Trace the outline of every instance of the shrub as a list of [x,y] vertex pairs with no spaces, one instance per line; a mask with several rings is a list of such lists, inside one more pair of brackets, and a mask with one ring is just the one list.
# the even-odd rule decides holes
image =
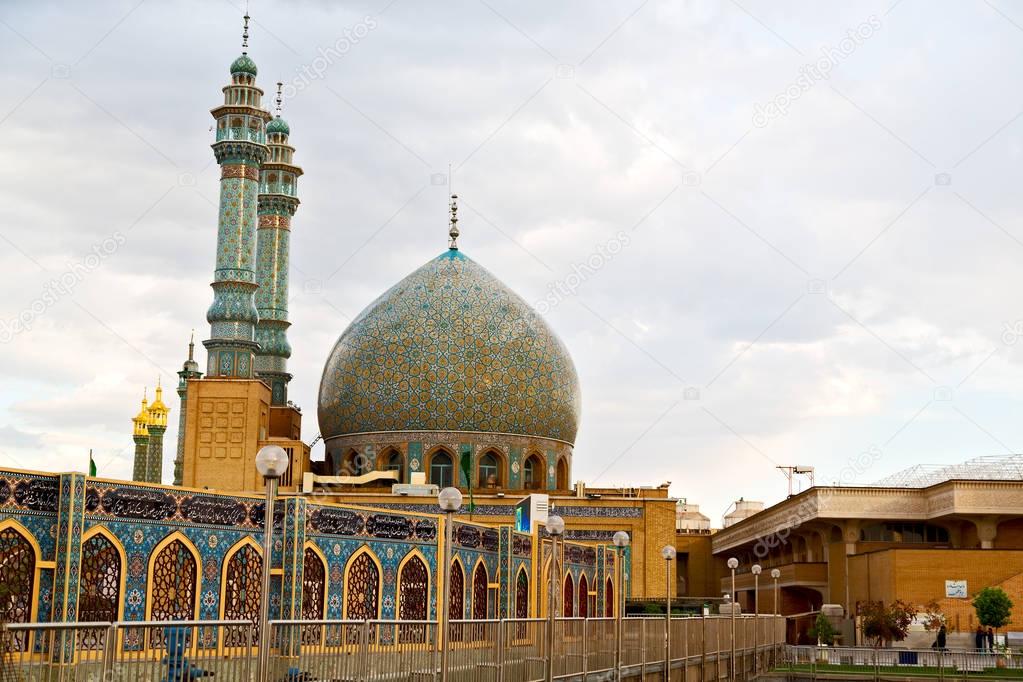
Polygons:
[[975,597],[972,603],[976,611],[980,623],[985,626],[995,628],[1002,628],[1011,621],[1011,610],[1013,603],[1006,593],[1001,588],[993,587],[984,587]]
[[807,632],[810,638],[816,640],[821,644],[830,646],[834,643],[836,632],[829,619],[821,612],[817,617],[814,626]]
[[900,600],[896,601],[887,606],[882,602],[867,602],[861,606],[860,613],[863,634],[876,648],[893,641],[902,641],[906,638],[909,627],[917,613],[914,607]]

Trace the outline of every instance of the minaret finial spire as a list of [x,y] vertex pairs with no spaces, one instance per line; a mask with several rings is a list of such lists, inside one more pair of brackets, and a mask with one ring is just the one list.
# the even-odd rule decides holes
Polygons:
[[282,94],[283,82],[279,81],[277,83],[277,91],[275,101],[275,112],[277,117],[280,118],[282,107],[283,98]]
[[245,14],[243,18],[244,23],[243,26],[242,42],[243,54],[247,54],[249,34],[249,23],[250,17],[248,11],[248,5],[246,2],[246,10]]
[[457,240],[460,233],[457,226],[458,220],[457,214],[458,208],[457,202],[458,198],[457,194],[451,194],[449,209],[450,207],[449,250],[458,250]]
[[192,329],[190,338],[189,347],[189,353],[188,358],[189,362],[194,361],[194,329]]
[[449,162],[448,186],[450,197],[450,202],[449,207],[450,211],[449,226],[449,250],[458,250],[457,240],[460,233],[457,225],[458,221],[457,211],[458,211],[457,201],[458,197],[453,191],[453,181],[451,164]]

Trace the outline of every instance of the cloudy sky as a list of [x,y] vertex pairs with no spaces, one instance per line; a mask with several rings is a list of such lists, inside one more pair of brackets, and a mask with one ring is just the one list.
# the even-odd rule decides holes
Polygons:
[[[739,1],[523,3],[510,1],[325,3],[252,1],[251,49],[265,90],[284,80],[296,159],[305,169],[292,239],[292,399],[305,409],[304,439],[316,437],[315,400],[322,364],[341,330],[379,293],[446,247],[446,177],[450,163],[462,202],[462,248],[531,302],[548,301],[544,314],[571,350],[581,377],[584,412],[573,474],[592,484],[661,484],[700,506],[716,523],[735,497],[777,502],[787,490],[779,465],[813,465],[819,482],[869,483],[908,466],[1020,451],[1023,317],[1019,296],[1023,241],[1019,184],[1023,174],[1023,8],[1003,0],[940,3],[910,0],[851,3]],[[214,257],[218,172],[211,153],[210,114],[240,48],[241,2],[5,2],[0,8],[0,410],[0,465],[59,471],[84,468],[93,447],[101,475],[131,477],[131,422],[144,386],[174,386],[192,327],[203,340]],[[176,430],[167,435],[165,479],[170,479]]]

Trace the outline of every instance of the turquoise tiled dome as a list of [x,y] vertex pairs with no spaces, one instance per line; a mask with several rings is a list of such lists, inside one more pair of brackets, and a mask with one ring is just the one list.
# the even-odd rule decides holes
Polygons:
[[580,409],[580,395],[576,371],[568,351],[542,318],[529,305],[484,268],[457,250],[449,250],[413,272],[369,305],[340,336],[327,361],[319,388],[319,426],[324,439],[357,433],[407,431],[465,431],[519,434],[575,442]]
[[271,120],[266,126],[266,134],[277,133],[282,133],[286,135],[290,134],[290,129],[286,121],[278,116]]
[[232,74],[236,74],[243,73],[256,76],[258,71],[254,62],[248,55],[244,53],[231,63],[230,72]]

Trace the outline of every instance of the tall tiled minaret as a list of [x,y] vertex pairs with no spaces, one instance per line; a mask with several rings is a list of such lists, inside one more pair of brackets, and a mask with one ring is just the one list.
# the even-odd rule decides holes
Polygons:
[[183,470],[185,443],[188,381],[192,379],[198,379],[202,377],[198,364],[194,359],[194,331],[189,343],[188,358],[183,364],[182,369],[178,372],[179,382],[176,391],[180,399],[180,408],[177,446],[174,464],[174,485],[179,486],[183,484]]
[[148,428],[149,422],[148,402],[145,393],[141,403],[140,412],[132,418],[133,426],[133,440],[135,444],[135,449],[133,467],[133,481],[144,481],[145,477],[149,438]]
[[158,378],[153,402],[149,406],[148,410],[149,416],[149,423],[147,428],[149,436],[144,480],[151,483],[162,483],[163,441],[163,437],[167,429],[168,417],[170,410],[162,400],[162,387]]
[[260,108],[263,92],[254,84],[258,69],[247,53],[249,17],[246,13],[243,37],[243,53],[231,65],[231,83],[224,88],[224,104],[210,111],[216,120],[216,140],[212,146],[221,171],[219,215],[216,263],[213,283],[214,299],[207,313],[211,329],[210,338],[203,342],[208,351],[207,376],[213,378],[252,378],[254,354],[258,348],[254,333],[258,318],[254,297],[257,286],[255,274],[255,257],[259,168],[268,156],[265,127],[272,115]]
[[273,405],[286,405],[288,383],[292,377],[287,371],[287,361],[291,354],[291,348],[287,338],[288,320],[289,260],[291,219],[300,203],[297,197],[297,179],[302,173],[302,169],[293,164],[294,148],[288,144],[290,128],[280,115],[282,83],[277,83],[276,117],[266,125],[269,149],[269,156],[260,169],[260,192],[258,198],[257,262],[256,271],[258,288],[255,297],[259,319],[256,331],[256,340],[260,347],[255,359],[257,375],[271,387],[271,400]]

